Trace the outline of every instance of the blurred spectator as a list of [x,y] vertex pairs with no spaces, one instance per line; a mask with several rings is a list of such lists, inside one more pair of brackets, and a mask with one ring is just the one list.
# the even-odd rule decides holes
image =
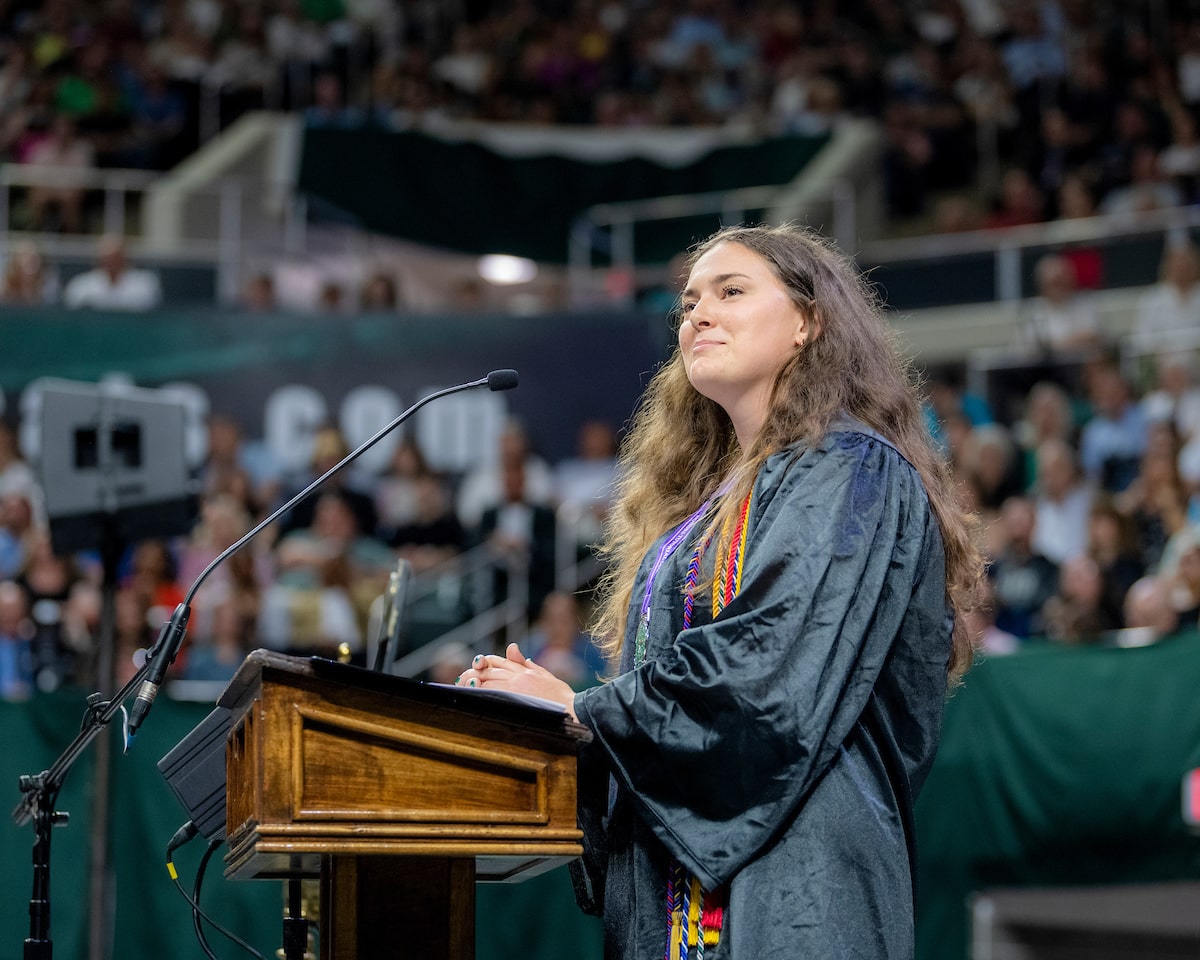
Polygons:
[[[1139,149],[1154,148],[1154,142],[1146,114],[1142,107],[1134,101],[1127,99],[1121,101],[1116,107],[1111,136],[1100,141],[1096,159],[1099,177],[1099,188],[1102,194],[1107,194],[1113,190],[1127,186],[1133,179],[1134,158]],[[1103,121],[1107,126],[1107,117]]]
[[[231,613],[239,622],[253,626],[257,619],[262,588],[274,574],[271,560],[260,541],[256,540],[235,552],[213,570],[194,596],[190,624],[193,635],[193,647],[199,647],[217,632],[214,622],[218,608],[231,607]],[[179,546],[179,581],[191,584],[217,556],[241,538],[251,527],[252,519],[242,502],[226,494],[219,493],[204,497],[199,520],[188,539]]]
[[25,240],[13,243],[6,262],[2,284],[0,284],[0,303],[7,305],[27,305],[38,306],[53,303],[58,295],[57,277],[54,271],[48,268],[38,247],[33,242]]
[[1159,577],[1144,577],[1133,584],[1125,596],[1124,619],[1126,630],[1137,630],[1142,632],[1146,641],[1153,641],[1174,633],[1179,628],[1179,615],[1172,602],[1170,583]]
[[398,286],[394,277],[388,272],[378,271],[371,274],[362,285],[359,295],[359,309],[365,312],[388,312],[395,311],[398,306]]
[[1057,383],[1042,381],[1033,386],[1026,399],[1024,415],[1014,428],[1017,441],[1022,451],[1024,480],[1027,490],[1035,488],[1037,480],[1037,451],[1046,441],[1055,440],[1073,445],[1074,421],[1070,397],[1066,390]]
[[212,620],[209,632],[192,644],[182,676],[185,680],[226,682],[231,679],[255,644],[256,634],[256,619],[248,619],[235,601],[229,600],[216,605],[212,611]]
[[1020,120],[1014,99],[1012,85],[998,48],[993,44],[981,38],[967,35],[956,52],[959,72],[953,87],[956,98],[963,103],[981,136],[991,140],[997,153],[1007,152],[1011,145]]
[[1141,409],[1133,400],[1129,386],[1119,370],[1108,364],[1101,364],[1091,370],[1088,379],[1088,394],[1093,410],[1093,416],[1082,428],[1080,438],[1080,461],[1088,478],[1105,490],[1115,493],[1125,489],[1137,473],[1138,461],[1146,447],[1146,425]]
[[34,505],[36,518],[42,523],[42,489],[34,472],[24,458],[19,448],[17,434],[8,421],[0,418],[0,498],[12,494],[22,494],[28,497]]
[[318,292],[316,307],[318,311],[328,313],[342,313],[346,311],[347,305],[345,290],[341,284],[333,280],[326,280],[321,285]]
[[605,673],[606,663],[602,654],[591,638],[583,630],[577,602],[571,594],[555,590],[545,597],[537,620],[523,647],[527,657],[564,680],[578,691],[598,683]]
[[166,621],[184,598],[184,590],[179,582],[177,561],[164,540],[151,539],[140,542],[133,549],[129,572],[121,588],[136,594],[150,623],[158,625]]
[[310,525],[292,530],[279,540],[275,550],[279,575],[263,596],[262,630],[269,647],[336,657],[339,645],[345,644],[353,654],[361,654],[369,604],[383,591],[395,557],[390,550],[374,538],[363,534],[354,508],[344,490],[327,492],[317,498]]
[[214,412],[208,419],[208,444],[204,463],[197,469],[197,476],[204,496],[226,495],[235,498],[252,517],[258,517],[278,499],[280,483],[279,469],[263,444],[250,444],[245,441],[240,424],[230,416]]
[[955,462],[961,455],[961,445],[972,426],[993,422],[993,416],[986,400],[981,396],[966,389],[960,374],[950,370],[931,378],[928,385],[928,395],[925,410],[926,423],[931,435],[946,454]]
[[951,195],[938,199],[933,214],[933,232],[940,234],[968,232],[981,229],[983,225],[983,217],[976,201],[971,197],[960,195]]
[[54,120],[48,135],[29,148],[25,161],[29,166],[37,168],[37,181],[29,187],[28,197],[30,230],[49,230],[51,210],[59,218],[54,222],[66,232],[74,234],[83,232],[83,205],[87,184],[86,173],[96,167],[94,149],[90,141],[78,135],[75,121],[69,116],[60,113]]
[[1087,520],[1092,502],[1092,490],[1078,474],[1074,452],[1067,444],[1057,440],[1048,440],[1039,447],[1037,454],[1037,473],[1036,522],[1032,537],[1032,549],[1059,565],[1085,553],[1087,539]]
[[961,467],[963,479],[972,486],[977,506],[980,510],[997,511],[1007,499],[1022,492],[1020,468],[1014,443],[1007,429],[997,424],[984,424],[973,427],[966,437],[961,456]]
[[277,309],[277,305],[274,280],[270,274],[265,272],[257,272],[250,276],[243,287],[239,305],[242,309],[253,312],[269,312]]
[[1187,526],[1187,497],[1177,466],[1177,459],[1171,452],[1158,449],[1149,449],[1142,459],[1138,476],[1130,486],[1116,498],[1116,506],[1134,522],[1141,562],[1148,569],[1155,568],[1173,570],[1176,556],[1165,556],[1168,542]]
[[[1146,348],[1175,346],[1174,336],[1178,334],[1193,335],[1200,327],[1200,252],[1190,243],[1168,243],[1163,255],[1159,282],[1139,299],[1134,326],[1134,334],[1140,347]],[[1185,347],[1195,345],[1185,341]]]
[[129,129],[104,158],[107,165],[137,169],[166,170],[180,160],[186,147],[184,136],[188,115],[187,105],[183,96],[170,85],[168,75],[160,64],[140,54],[135,65],[126,71],[123,95],[129,111]]
[[99,240],[97,251],[97,267],[71,278],[65,286],[63,301],[71,309],[85,308],[104,310],[147,311],[158,306],[162,298],[159,277],[154,271],[129,267],[127,260],[124,239],[110,233]]
[[429,466],[416,440],[406,434],[395,450],[389,471],[378,480],[375,497],[381,537],[411,563],[415,571],[427,570],[458,553],[464,545],[464,533],[453,508],[453,501],[448,486]]
[[30,558],[33,545],[39,533],[39,528],[34,524],[33,508],[28,493],[18,491],[3,495],[0,499],[0,581],[15,578],[23,572]]
[[1172,133],[1171,142],[1158,156],[1158,164],[1161,174],[1171,180],[1178,189],[1184,202],[1190,202],[1196,199],[1200,180],[1200,138],[1195,117],[1180,105],[1169,109]]
[[86,618],[88,611],[79,609],[82,598],[77,594],[82,582],[80,573],[72,559],[55,553],[48,532],[42,528],[31,542],[28,561],[22,574],[17,581],[24,590],[29,604],[31,631],[32,670],[36,689],[47,692],[69,682],[84,683],[90,680],[91,659],[94,652],[93,638],[86,623],[78,622],[81,615]]
[[1018,168],[1010,168],[1002,177],[999,195],[992,210],[985,220],[985,227],[992,229],[1026,225],[1042,222],[1045,218],[1045,202],[1041,191],[1026,172]]
[[447,487],[440,477],[432,473],[415,477],[413,490],[414,498],[414,512],[408,521],[391,529],[387,542],[419,572],[430,569],[450,559],[463,549],[466,537],[453,508],[453,500]]
[[1143,417],[1148,424],[1159,423],[1170,424],[1182,440],[1186,441],[1197,435],[1200,430],[1200,388],[1193,384],[1194,354],[1163,354],[1155,358],[1156,387],[1141,400]]
[[378,517],[379,529],[386,539],[396,527],[411,522],[417,515],[416,480],[433,473],[418,442],[411,434],[405,434],[396,445],[387,470],[377,481],[375,489],[375,507]]
[[1104,584],[1096,563],[1088,556],[1076,556],[1064,563],[1061,569],[1058,590],[1046,603],[1044,610],[1045,631],[1050,639],[1069,645],[1089,644],[1099,641],[1103,634],[1118,628],[1120,624],[1103,605]]
[[1044,630],[1041,612],[1044,604],[1054,592],[1058,577],[1058,566],[1035,549],[1032,540],[1036,515],[1033,503],[1024,497],[1014,497],[1004,503],[994,534],[1000,542],[993,548],[988,574],[993,587],[996,605],[995,626],[1022,639],[1038,635]]
[[1094,502],[1088,518],[1087,555],[1094,561],[1102,581],[1102,593],[1100,604],[1107,618],[1118,625],[1123,625],[1124,598],[1131,585],[1141,577],[1145,569],[1140,557],[1133,525],[1129,518],[1123,514],[1106,498]]
[[1084,178],[1077,174],[1067,174],[1059,185],[1054,199],[1059,220],[1079,219],[1097,216],[1096,200],[1092,189]]
[[[320,489],[325,494],[338,494],[353,513],[357,529],[362,535],[373,536],[379,526],[373,494],[356,488],[356,481],[346,469],[329,476]],[[311,468],[308,474],[295,480],[282,496],[285,502],[318,477],[322,476],[347,456],[349,450],[340,432],[334,427],[325,427],[318,431],[313,438]],[[312,527],[318,497],[310,496],[298,504],[282,518],[279,532],[282,537],[292,530]]]
[[1028,156],[1027,168],[1034,182],[1044,196],[1051,199],[1051,214],[1058,216],[1057,201],[1059,192],[1070,176],[1072,171],[1080,165],[1086,154],[1081,144],[1081,137],[1065,111],[1051,107],[1042,111],[1040,118],[1040,136],[1024,147]]
[[347,107],[344,101],[342,83],[336,73],[326,71],[318,74],[313,83],[313,102],[303,113],[305,124],[310,127],[329,128],[345,128],[359,126],[363,121],[363,115],[356,109]]
[[1127,216],[1156,210],[1173,208],[1183,204],[1184,196],[1180,188],[1160,172],[1158,151],[1151,143],[1136,146],[1131,159],[1129,182],[1108,192],[1099,205],[1100,212],[1111,216]]
[[1068,62],[1064,42],[1066,23],[1061,9],[1055,4],[1014,3],[1009,6],[1010,30],[1008,37],[1001,45],[1002,54],[1011,82],[1023,101],[1035,100],[1040,88],[1048,88],[1066,75]]
[[560,516],[567,513],[578,525],[578,541],[581,545],[596,542],[611,502],[616,475],[617,438],[611,424],[598,420],[587,420],[578,429],[576,456],[562,460],[555,467],[556,500],[560,505]]
[[536,611],[554,587],[555,577],[555,515],[553,510],[532,500],[527,493],[525,464],[522,458],[506,459],[503,466],[501,496],[494,502],[483,509],[478,527],[477,541],[486,545],[496,564],[493,602],[498,603],[509,595],[512,584],[510,571],[524,575],[528,589],[527,610]]
[[[144,653],[152,647],[156,639],[156,629],[151,626],[144,597],[135,590],[125,587],[117,590],[114,601],[114,626],[113,649],[115,681],[116,687],[122,687],[130,680],[144,661]],[[182,656],[171,669],[176,675],[186,668],[187,650],[185,645]]]
[[10,580],[0,580],[0,700],[15,701],[26,699],[33,691],[32,655],[30,641],[34,629],[28,617],[28,605],[24,591]]
[[524,467],[524,497],[529,503],[547,507],[553,502],[554,480],[552,471],[543,459],[532,452],[528,437],[522,425],[517,420],[509,420],[499,437],[496,463],[480,466],[466,475],[459,488],[456,507],[460,521],[467,530],[477,527],[484,509],[499,502],[504,490],[504,472],[512,465],[519,463]]
[[1196,628],[1200,614],[1200,543],[1194,533],[1180,552],[1178,562],[1171,582],[1171,604],[1177,614],[1180,626],[1184,628],[1192,629]]
[[914,217],[924,212],[931,187],[931,168],[934,148],[931,138],[920,122],[913,106],[894,100],[886,104],[884,116],[885,148],[883,165],[887,209],[890,216],[898,218]]
[[1074,266],[1066,257],[1048,254],[1039,260],[1034,270],[1039,294],[1030,304],[1019,331],[1019,339],[1024,346],[1048,353],[1086,349],[1099,347],[1103,340],[1103,331],[1094,304],[1088,296],[1077,289]]
[[979,650],[986,655],[1003,655],[1015,652],[1020,647],[1020,638],[996,627],[996,603],[994,589],[990,581],[984,580],[979,585],[976,600],[967,614],[966,628],[970,636],[974,639]]

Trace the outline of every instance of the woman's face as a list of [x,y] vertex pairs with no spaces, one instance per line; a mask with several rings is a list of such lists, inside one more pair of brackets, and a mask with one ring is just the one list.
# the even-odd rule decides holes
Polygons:
[[766,260],[737,243],[723,242],[704,253],[693,268],[682,296],[683,321],[679,331],[679,344],[685,370],[695,390],[725,408],[737,425],[740,412],[754,410],[764,417],[772,381],[783,363],[808,336],[808,318],[797,306]]

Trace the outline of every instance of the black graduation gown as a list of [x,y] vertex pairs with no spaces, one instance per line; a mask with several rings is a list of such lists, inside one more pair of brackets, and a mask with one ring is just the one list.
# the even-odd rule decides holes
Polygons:
[[[572,867],[580,904],[604,916],[607,958],[662,958],[666,942],[666,872],[674,857],[708,889],[730,884],[721,942],[704,950],[707,959],[909,958],[913,950],[913,801],[932,761],[940,729],[952,625],[940,532],[916,470],[884,439],[857,424],[831,431],[815,448],[799,445],[769,457],[754,485],[740,592],[713,621],[705,597],[697,597],[693,627],[682,631],[682,585],[694,543],[683,543],[655,578],[645,663],[632,666],[636,609],[630,618],[621,673],[612,681],[576,695],[576,714],[595,734],[580,760],[580,823],[585,835],[585,857]],[[657,543],[642,566],[633,601],[639,606]]]

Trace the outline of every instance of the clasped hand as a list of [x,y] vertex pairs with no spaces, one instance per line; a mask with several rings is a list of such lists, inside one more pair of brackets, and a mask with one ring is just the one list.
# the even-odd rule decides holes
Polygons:
[[516,643],[509,643],[504,656],[479,654],[473,658],[471,667],[460,675],[455,681],[456,685],[485,687],[533,696],[563,704],[572,720],[577,720],[573,707],[575,692],[569,685],[523,655]]

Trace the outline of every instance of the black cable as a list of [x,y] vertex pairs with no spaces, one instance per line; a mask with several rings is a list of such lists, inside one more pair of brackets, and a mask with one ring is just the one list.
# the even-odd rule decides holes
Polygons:
[[265,960],[264,956],[251,945],[208,916],[199,905],[199,897],[204,874],[209,860],[224,841],[220,836],[211,839],[198,867],[193,894],[189,895],[180,881],[172,859],[174,849],[195,836],[198,831],[193,822],[189,821],[173,837],[168,847],[167,858],[167,868],[173,882],[182,897],[191,905],[193,913],[193,924],[200,946],[210,960],[219,960],[211,949],[203,930],[201,920],[205,921],[217,931],[258,960]]
[[210,960],[215,960],[215,956],[203,927],[201,913],[198,907],[200,896],[200,889],[208,859],[215,847],[210,843],[200,861],[194,883],[192,898],[192,919],[195,936],[203,951]]

